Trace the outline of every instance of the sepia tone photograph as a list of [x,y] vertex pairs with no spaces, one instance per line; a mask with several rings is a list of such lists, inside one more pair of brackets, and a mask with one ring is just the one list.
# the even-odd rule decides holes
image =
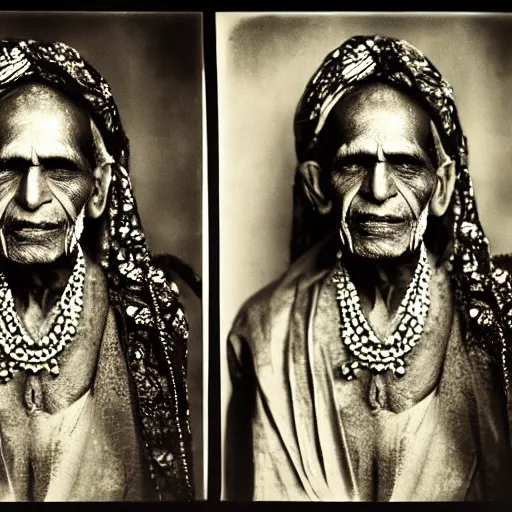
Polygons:
[[503,14],[420,13],[216,13],[219,149],[219,244],[222,471],[222,500],[269,501],[483,501],[511,499],[512,343],[512,183],[511,160],[512,16]]
[[16,12],[0,11],[0,302],[0,501],[188,501],[205,498],[204,481],[202,297],[202,212],[204,144],[202,13]]

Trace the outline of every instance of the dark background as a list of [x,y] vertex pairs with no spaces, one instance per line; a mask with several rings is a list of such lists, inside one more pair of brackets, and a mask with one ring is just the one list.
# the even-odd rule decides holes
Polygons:
[[[119,110],[124,128],[130,140],[131,152],[130,172],[135,195],[150,249],[154,253],[172,253],[190,264],[202,276],[201,230],[202,222],[201,196],[202,192],[202,27],[200,14],[176,13],[130,13],[0,12],[0,38],[29,38],[38,40],[61,41],[73,47],[100,72],[110,85]],[[182,289],[182,299],[188,312],[191,331],[189,345],[189,393],[194,450],[194,470],[198,497],[203,497],[202,366],[201,303],[188,290]]]
[[292,186],[296,163],[293,133],[293,118],[296,107],[307,83],[328,53],[350,37],[357,35],[378,34],[404,39],[413,44],[430,59],[452,86],[463,129],[468,139],[469,165],[481,220],[494,254],[512,251],[512,14],[412,13],[364,13],[269,13],[217,13],[217,52],[219,107],[219,192],[220,212],[219,229],[221,310],[220,315],[222,398],[224,408],[230,391],[225,360],[225,339],[235,315],[246,299],[281,274],[288,267],[292,212]]

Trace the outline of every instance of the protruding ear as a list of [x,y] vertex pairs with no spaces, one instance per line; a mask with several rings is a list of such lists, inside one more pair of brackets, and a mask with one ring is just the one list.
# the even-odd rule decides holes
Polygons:
[[103,165],[96,167],[93,172],[93,177],[94,181],[92,193],[88,201],[87,208],[87,213],[90,218],[99,218],[105,210],[108,197],[108,193],[111,181],[112,174],[111,165],[109,164],[103,164]]
[[430,203],[430,213],[435,216],[440,217],[444,215],[448,209],[454,190],[456,177],[455,162],[451,160],[447,163],[446,163],[437,170],[437,181],[435,190]]
[[439,166],[437,170],[437,183],[430,204],[430,213],[435,216],[440,217],[447,211],[454,191],[456,175],[455,163],[446,153],[443,146],[435,124],[431,121],[431,129],[434,142],[437,160]]
[[332,208],[332,202],[327,199],[321,185],[321,174],[322,170],[319,164],[315,161],[305,161],[299,167],[299,171],[302,177],[305,193],[313,208],[323,215],[328,214]]

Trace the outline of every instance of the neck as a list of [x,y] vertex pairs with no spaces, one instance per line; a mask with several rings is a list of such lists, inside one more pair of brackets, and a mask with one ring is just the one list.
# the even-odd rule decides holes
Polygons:
[[4,258],[0,264],[9,286],[12,292],[15,303],[20,305],[25,309],[31,300],[36,303],[44,314],[48,312],[54,303],[61,295],[73,270],[74,265],[76,261],[76,251],[71,255],[62,256],[53,262],[44,264],[25,264],[13,262]]
[[343,254],[343,261],[352,281],[356,287],[361,298],[362,305],[366,304],[372,308],[381,297],[389,313],[394,312],[398,307],[412,279],[417,266],[420,254],[420,248],[412,252],[408,252],[398,258],[377,260],[359,257],[353,254]]

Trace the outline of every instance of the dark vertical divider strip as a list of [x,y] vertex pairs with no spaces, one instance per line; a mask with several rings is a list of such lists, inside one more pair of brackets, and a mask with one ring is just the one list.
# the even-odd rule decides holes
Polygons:
[[203,11],[203,38],[206,96],[208,169],[209,235],[209,360],[204,362],[208,367],[208,430],[207,434],[208,446],[207,473],[208,471],[207,497],[209,501],[220,501],[221,483],[221,440],[220,387],[220,343],[219,271],[219,191],[218,122],[216,47],[215,11]]

